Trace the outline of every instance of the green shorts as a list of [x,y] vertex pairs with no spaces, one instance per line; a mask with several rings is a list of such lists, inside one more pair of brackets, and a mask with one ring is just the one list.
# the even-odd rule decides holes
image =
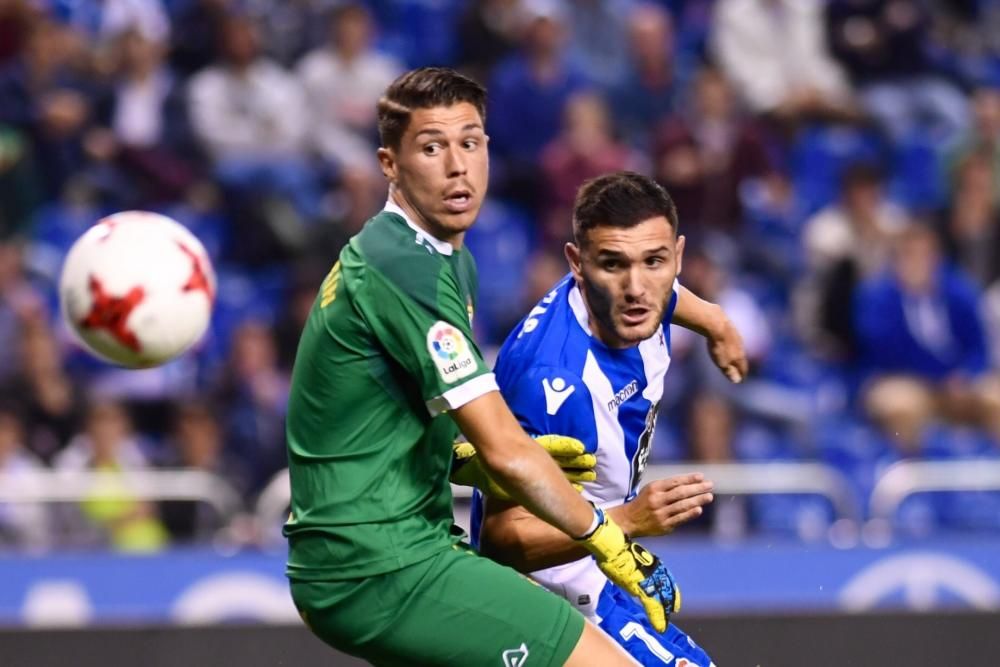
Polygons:
[[532,667],[561,666],[566,662],[583,632],[584,618],[563,599],[543,589],[511,569],[495,563],[460,545],[433,557],[397,571],[358,580],[291,582],[292,597],[306,624],[322,640],[341,651],[364,659],[378,666],[417,665],[509,667],[526,663]]

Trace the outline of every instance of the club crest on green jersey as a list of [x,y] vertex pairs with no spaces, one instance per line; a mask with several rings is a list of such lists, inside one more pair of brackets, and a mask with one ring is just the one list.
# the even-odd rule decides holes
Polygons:
[[438,321],[431,326],[427,335],[427,344],[428,350],[443,381],[449,384],[475,373],[477,367],[473,352],[461,331],[444,321]]

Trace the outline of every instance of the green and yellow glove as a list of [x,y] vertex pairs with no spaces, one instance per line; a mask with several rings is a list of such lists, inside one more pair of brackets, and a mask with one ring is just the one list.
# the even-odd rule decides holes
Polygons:
[[[587,453],[584,445],[580,440],[558,435],[545,435],[534,438],[553,458],[563,471],[566,477],[578,491],[582,491],[582,483],[596,480],[596,457],[592,454]],[[451,483],[463,486],[474,486],[490,497],[500,500],[510,500],[510,495],[491,479],[483,468],[472,444],[465,442],[456,442],[453,446],[453,457]]]
[[664,632],[671,614],[678,612],[681,607],[681,593],[672,575],[659,558],[640,545],[629,540],[618,525],[600,509],[595,507],[597,526],[587,535],[577,540],[593,554],[601,571],[612,581],[627,591],[641,602],[651,623],[658,632]]

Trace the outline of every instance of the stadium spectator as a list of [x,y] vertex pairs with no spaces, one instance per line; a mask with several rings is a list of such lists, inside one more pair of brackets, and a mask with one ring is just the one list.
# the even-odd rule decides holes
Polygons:
[[557,136],[567,101],[575,93],[588,85],[587,77],[570,61],[566,45],[568,31],[566,9],[560,0],[525,0],[519,52],[496,65],[490,87],[491,113],[488,119],[494,170],[499,178],[500,193],[537,211],[540,194],[538,184],[538,160],[544,147]]
[[[321,218],[321,188],[305,150],[306,135],[310,121],[305,96],[297,80],[278,65],[261,54],[256,26],[247,16],[229,15],[221,23],[219,31],[221,58],[217,63],[199,72],[190,80],[189,95],[190,115],[196,135],[214,162],[214,175],[227,193],[231,215],[235,221],[254,218],[253,211],[263,207],[275,243],[295,246],[303,242],[304,227]],[[245,235],[251,238],[266,234],[263,229],[245,229]]]
[[520,0],[472,0],[467,5],[457,24],[458,60],[467,75],[478,81],[487,81],[495,64],[511,53],[516,47],[521,20]]
[[220,404],[223,423],[227,432],[230,458],[245,472],[248,492],[259,491],[277,471],[286,466],[284,426],[289,387],[289,377],[279,369],[276,344],[273,334],[265,324],[250,321],[243,324],[235,331],[231,342],[230,361],[216,390],[216,397]]
[[993,196],[1000,201],[1000,89],[993,87],[981,87],[974,91],[971,99],[972,123],[967,127],[964,135],[959,139],[951,157],[952,167],[956,166],[971,154],[979,154],[989,159],[994,185]]
[[847,71],[867,112],[876,118],[885,132],[898,141],[908,138],[917,132],[930,130],[938,139],[953,138],[967,122],[967,102],[959,89],[937,73],[927,54],[929,16],[924,3],[914,0],[834,0],[826,6],[827,33],[831,52]]
[[1000,84],[1000,5],[994,2],[975,0],[949,0],[925,4],[931,14],[931,26],[929,32],[931,57],[942,70],[967,86],[985,83]]
[[[244,489],[246,480],[240,477],[240,471],[237,466],[226,458],[223,432],[212,406],[203,400],[181,403],[177,408],[166,456],[159,464],[165,467],[208,472],[230,482],[238,492]],[[194,502],[160,502],[159,514],[174,543],[188,543],[209,540],[220,527],[223,519],[218,512],[204,503]]]
[[851,118],[854,114],[852,94],[844,73],[828,52],[824,37],[823,6],[818,0],[717,0],[713,19],[712,47],[720,65],[741,98],[753,113],[767,115],[783,124],[818,118]]
[[67,373],[53,333],[44,320],[35,320],[22,329],[20,339],[13,349],[18,353],[16,373],[4,386],[4,392],[17,397],[22,407],[27,432],[25,444],[32,453],[49,463],[68,443],[80,425],[82,410],[82,389]]
[[0,242],[0,383],[8,380],[17,370],[19,342],[25,328],[38,321],[44,314],[44,297],[36,287],[30,283],[25,274],[22,248],[17,242]]
[[[7,488],[30,488],[38,482],[31,477],[31,473],[44,469],[43,463],[25,448],[23,414],[20,406],[12,402],[0,403],[0,477]],[[51,542],[51,527],[47,508],[37,503],[19,502],[15,503],[0,503],[0,549],[11,547],[18,549],[37,549],[49,546]]]
[[84,36],[92,42],[97,43],[114,39],[123,32],[134,30],[150,41],[159,42],[168,40],[170,32],[170,24],[162,0],[102,0],[98,2],[69,2],[59,3],[64,10],[62,21],[76,32]]
[[37,17],[36,8],[27,0],[11,0],[0,5],[0,67],[21,52],[27,37],[30,33],[30,27]]
[[137,435],[133,431],[129,416],[121,403],[94,403],[88,409],[84,428],[55,459],[54,466],[59,471],[90,471],[106,473],[94,488],[94,492],[78,504],[73,540],[108,546],[116,550],[142,552],[158,550],[166,545],[168,535],[157,517],[155,507],[149,503],[135,498],[128,488],[128,472],[147,468],[148,462]]
[[629,42],[632,5],[632,0],[575,0],[566,15],[569,29],[569,52],[572,59],[588,76],[595,85],[609,87],[620,83],[626,72],[629,57],[628,50],[621,47]]
[[191,0],[173,8],[173,12],[169,59],[171,66],[185,80],[195,73],[209,67],[217,57],[218,47],[216,43],[220,25],[226,20],[232,0]]
[[795,294],[794,315],[799,333],[817,354],[825,358],[844,359],[852,356],[855,346],[851,313],[853,295],[858,282],[881,272],[888,264],[892,238],[908,223],[905,213],[888,201],[884,191],[884,177],[879,169],[867,163],[857,163],[848,167],[842,175],[839,200],[818,212],[805,223],[802,239],[806,255],[806,273]]
[[360,3],[348,3],[336,9],[330,27],[330,40],[328,44],[306,55],[297,66],[297,75],[307,95],[311,113],[310,139],[323,159],[336,171],[349,202],[346,213],[346,228],[355,232],[384,197],[385,183],[375,156],[375,107],[381,93],[404,68],[400,62],[375,50],[372,45],[374,27],[368,10]]
[[[687,418],[689,422],[687,432],[688,450],[685,457],[694,467],[701,463],[718,464],[733,462],[733,441],[736,435],[737,426],[731,406],[723,396],[704,394],[691,403]],[[736,539],[746,534],[749,519],[747,498],[736,496],[720,497],[713,503],[704,507],[701,515],[678,529],[680,533],[710,532],[716,539],[731,540]]]
[[770,169],[767,155],[759,133],[737,110],[729,84],[718,70],[704,67],[694,80],[692,102],[689,112],[671,117],[658,128],[653,151],[654,173],[658,181],[667,188],[687,222],[694,228],[704,227],[729,232],[738,231],[744,219],[739,191],[746,179],[764,176]]
[[629,59],[622,77],[606,89],[616,127],[624,140],[637,147],[646,146],[651,133],[663,119],[678,110],[679,74],[675,65],[673,24],[670,14],[661,6],[647,2],[635,5],[628,14],[627,39]]
[[317,287],[331,270],[329,255],[339,256],[339,252],[347,239],[339,237],[323,244],[324,258],[301,263],[293,269],[289,287],[283,302],[283,308],[273,329],[278,352],[279,367],[286,373],[290,374],[294,363],[298,342],[317,294]]
[[99,126],[90,130],[85,139],[85,148],[92,157],[115,165],[116,194],[120,196],[115,208],[143,208],[181,199],[199,176],[195,161],[197,156],[188,120],[186,104],[179,83],[165,65],[165,43],[149,40],[136,28],[122,33],[116,40],[119,70],[113,90],[96,109]]
[[45,195],[50,199],[58,198],[68,180],[82,171],[85,165],[82,139],[91,122],[95,84],[88,78],[85,70],[91,61],[86,45],[69,29],[41,18],[29,27],[22,52],[0,69],[0,122],[23,131],[31,138],[34,156]]
[[43,201],[42,190],[44,185],[38,177],[30,139],[24,130],[14,127],[0,124],[0,239],[7,239],[15,235],[22,235],[29,232],[34,211]]
[[566,241],[577,189],[585,181],[608,172],[626,169],[637,169],[640,156],[627,146],[615,140],[607,106],[602,97],[594,92],[581,92],[572,96],[566,103],[562,130],[556,138],[546,146],[540,157],[545,196],[542,228],[544,238],[559,250]]
[[[702,241],[701,247],[692,243],[684,253],[683,285],[703,299],[719,305],[727,314],[741,335],[746,355],[753,371],[767,358],[772,342],[771,326],[766,316],[751,294],[739,285],[721,252],[710,243]],[[714,364],[700,338],[688,329],[676,328],[672,330],[672,347],[674,358],[687,368],[685,385],[691,396],[700,392],[720,395],[738,400],[732,385]],[[706,451],[721,451],[721,446],[706,447]]]
[[989,370],[988,350],[979,302],[981,292],[970,279],[943,262],[936,233],[924,225],[913,225],[901,233],[893,248],[892,270],[863,281],[854,300],[854,324],[863,373],[870,379],[864,394],[864,409],[887,435],[909,449],[916,448],[928,425],[936,419],[965,423],[991,430],[1000,437],[1000,384]]
[[958,165],[955,188],[951,205],[944,215],[943,228],[946,251],[950,259],[976,280],[980,287],[985,289],[1000,279],[1000,200],[996,191],[998,185],[993,179],[992,154],[984,152],[970,154]]

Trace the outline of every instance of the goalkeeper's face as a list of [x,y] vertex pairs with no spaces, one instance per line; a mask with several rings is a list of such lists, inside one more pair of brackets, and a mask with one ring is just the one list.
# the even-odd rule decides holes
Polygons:
[[673,284],[681,268],[685,239],[677,235],[665,217],[658,216],[631,227],[598,226],[589,230],[582,245],[567,244],[566,253],[577,282],[581,287],[591,320],[591,328],[597,337],[610,347],[623,348],[632,346],[654,335],[662,322],[673,291]]
[[396,201],[422,226],[438,239],[458,244],[477,216],[487,189],[489,169],[487,145],[488,141],[480,115],[473,104],[462,102],[450,106],[415,109],[411,114],[409,123],[398,148],[380,148],[379,157],[383,172],[392,185]]

